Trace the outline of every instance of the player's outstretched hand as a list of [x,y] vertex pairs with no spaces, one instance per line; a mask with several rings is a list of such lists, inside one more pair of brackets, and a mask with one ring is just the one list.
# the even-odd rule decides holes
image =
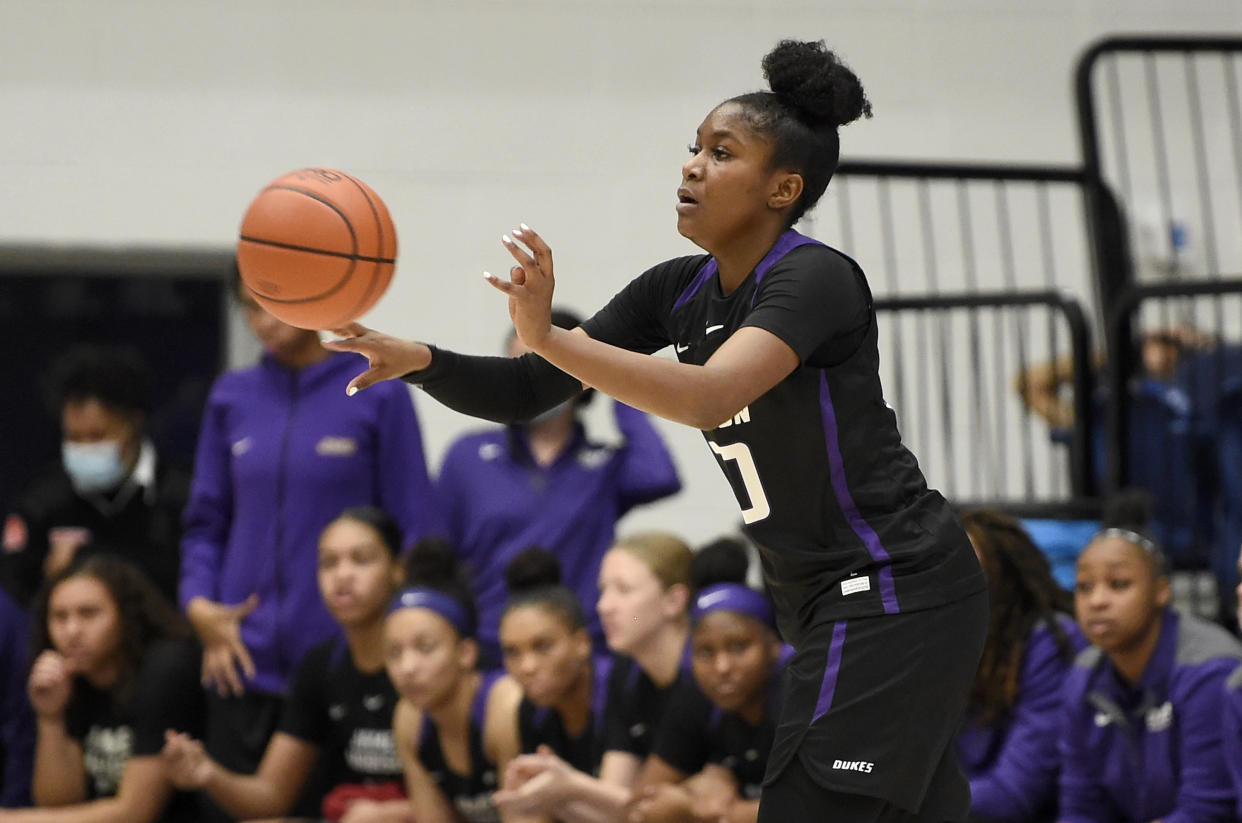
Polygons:
[[511,268],[508,282],[485,271],[484,275],[489,283],[509,296],[509,311],[518,338],[536,352],[551,328],[551,308],[554,289],[553,262],[551,249],[541,237],[523,223],[509,235],[502,235],[502,243],[518,264]]
[[369,368],[351,380],[346,387],[346,394],[351,395],[380,381],[401,377],[413,371],[424,369],[431,364],[431,352],[427,345],[394,337],[368,328],[355,322],[346,326],[331,330],[339,339],[326,341],[322,345],[330,350],[360,353],[368,359]]

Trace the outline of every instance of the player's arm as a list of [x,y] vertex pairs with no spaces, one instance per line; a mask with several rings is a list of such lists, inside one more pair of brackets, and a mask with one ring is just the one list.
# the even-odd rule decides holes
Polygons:
[[[483,733],[484,751],[496,766],[498,774],[503,775],[509,764],[521,752],[518,712],[522,697],[521,687],[508,675],[495,682],[488,697]],[[542,823],[551,819],[529,814],[520,814],[501,808],[500,815],[503,823]]]
[[798,353],[776,334],[756,327],[739,328],[703,366],[680,363],[621,348],[591,338],[581,329],[567,331],[551,327],[550,312],[554,283],[551,249],[535,232],[524,226],[516,236],[526,248],[506,238],[506,248],[517,262],[507,281],[489,275],[489,282],[509,297],[509,311],[519,338],[547,361],[584,383],[639,409],[704,430],[715,428],[788,376],[802,362]]
[[414,818],[421,823],[456,823],[457,818],[453,807],[419,760],[416,748],[418,735],[422,719],[421,712],[404,700],[400,700],[394,712],[393,726],[394,740],[403,768],[406,788]]
[[161,755],[168,775],[174,784],[184,790],[203,790],[230,814],[239,819],[270,817],[288,813],[317,760],[318,747],[278,730],[271,738],[256,773],[252,775],[239,774],[225,769],[207,755],[201,743],[183,734],[169,733]]
[[158,756],[131,757],[126,761],[117,795],[67,806],[13,811],[0,811],[0,821],[11,821],[25,823],[151,823],[157,819],[172,796],[172,788],[164,776],[162,765]]

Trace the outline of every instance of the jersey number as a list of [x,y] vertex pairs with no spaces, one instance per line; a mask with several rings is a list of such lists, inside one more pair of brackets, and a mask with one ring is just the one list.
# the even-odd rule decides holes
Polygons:
[[751,507],[742,510],[741,514],[744,524],[750,524],[764,519],[770,515],[770,507],[749,448],[745,443],[736,443],[720,446],[709,440],[709,446],[722,460],[735,462]]

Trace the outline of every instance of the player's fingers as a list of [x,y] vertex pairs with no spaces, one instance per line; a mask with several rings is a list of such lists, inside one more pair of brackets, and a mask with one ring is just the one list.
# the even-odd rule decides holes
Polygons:
[[[334,351],[351,352],[366,354],[364,350],[370,348],[367,343],[356,338],[344,337],[322,341],[320,342],[323,347]],[[339,330],[333,330],[333,334],[340,334]]]
[[513,266],[510,270],[510,281],[516,285],[525,285],[527,277],[525,270],[520,266]]
[[370,329],[357,322],[353,322],[344,326],[332,329],[332,333],[343,338],[356,338],[364,335],[371,331]]
[[383,378],[378,368],[372,367],[361,373],[354,378],[347,384],[346,393],[348,396],[352,396],[358,392],[382,380]]
[[502,280],[489,272],[484,272],[484,277],[488,283],[500,291],[511,296],[516,296],[522,285],[507,281]]
[[242,670],[246,677],[252,678],[256,675],[256,670],[251,657],[245,645],[239,639],[233,643],[233,654],[240,665]]
[[552,270],[552,252],[549,245],[530,227],[523,223],[512,232],[513,236],[519,239],[528,246],[536,262],[545,274],[550,274]]
[[531,254],[508,235],[502,235],[502,242],[511,255],[528,274],[543,274],[539,269],[538,265]]

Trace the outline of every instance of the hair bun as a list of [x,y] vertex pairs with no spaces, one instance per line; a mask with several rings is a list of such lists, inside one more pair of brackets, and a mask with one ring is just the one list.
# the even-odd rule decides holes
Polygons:
[[703,546],[695,554],[691,562],[690,577],[692,588],[697,591],[713,585],[725,583],[745,583],[750,565],[749,556],[744,543],[736,538],[721,537]]
[[513,594],[549,586],[555,586],[561,583],[561,567],[558,558],[551,552],[540,547],[530,547],[517,554],[505,568],[504,577],[508,591]]
[[830,126],[836,128],[854,121],[862,116],[871,117],[872,110],[858,77],[821,41],[782,40],[762,61],[763,70],[772,92],[797,111],[802,119],[811,127]]
[[1154,499],[1150,492],[1144,489],[1131,487],[1118,491],[1106,501],[1102,512],[1101,523],[1104,528],[1122,528],[1146,535],[1151,524]]
[[405,562],[406,582],[410,585],[437,588],[451,585],[459,580],[461,573],[455,552],[448,542],[438,538],[424,538],[413,545],[407,554]]

